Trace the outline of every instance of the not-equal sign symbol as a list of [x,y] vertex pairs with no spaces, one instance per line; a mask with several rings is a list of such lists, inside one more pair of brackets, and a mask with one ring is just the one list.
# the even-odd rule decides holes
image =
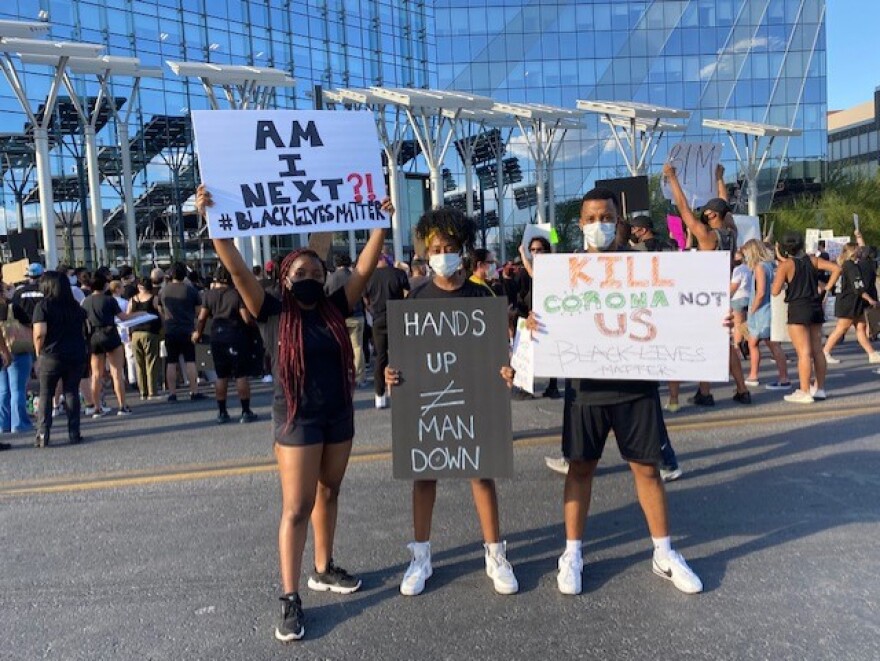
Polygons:
[[422,417],[434,409],[448,407],[463,405],[465,399],[458,399],[446,401],[442,401],[444,397],[460,395],[465,391],[461,388],[454,388],[454,380],[451,380],[447,386],[441,391],[429,392],[425,392],[420,394],[421,399],[433,399],[430,403],[420,406]]

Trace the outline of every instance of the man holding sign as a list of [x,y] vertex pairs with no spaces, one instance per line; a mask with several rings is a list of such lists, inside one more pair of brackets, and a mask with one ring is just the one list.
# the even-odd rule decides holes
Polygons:
[[[562,441],[563,454],[570,464],[564,487],[564,515],[567,548],[558,561],[557,587],[564,594],[580,594],[582,587],[582,539],[590,503],[593,477],[609,433],[614,432],[621,455],[628,462],[634,478],[637,494],[654,544],[653,571],[687,594],[700,592],[703,585],[681,556],[671,548],[664,486],[657,466],[662,460],[661,448],[668,440],[656,380],[646,380],[644,371],[632,372],[631,367],[649,371],[658,366],[649,359],[643,368],[622,358],[625,346],[617,351],[622,357],[598,368],[594,363],[615,352],[598,348],[598,339],[593,349],[578,345],[566,350],[553,340],[550,324],[584,337],[584,327],[566,320],[566,315],[575,316],[578,302],[595,310],[588,301],[591,292],[577,289],[583,283],[595,283],[597,290],[615,280],[640,282],[645,273],[636,273],[623,258],[604,258],[604,254],[613,250],[614,227],[623,221],[614,192],[596,188],[583,197],[579,222],[584,232],[586,255],[555,255],[535,260],[535,293],[533,326],[537,328],[537,317],[545,317],[547,334],[537,336],[536,370],[575,375],[584,365],[611,378],[570,378],[566,385]],[[617,309],[617,297],[609,293],[603,305],[609,308],[609,314],[594,314],[600,338],[628,332],[636,353],[652,335],[651,309],[640,309],[627,316]],[[555,296],[553,287],[558,287],[558,273],[547,271],[553,260],[567,260],[572,292],[564,296]],[[669,288],[662,270],[657,266],[645,276],[644,287],[656,285],[652,299],[659,307],[664,301],[663,288]],[[659,264],[660,255],[633,253]],[[726,275],[721,264],[721,288],[726,291]],[[591,264],[600,270],[584,271]],[[669,257],[682,258],[687,256],[669,253]],[[623,275],[615,271],[623,264]],[[567,310],[564,315],[557,302]],[[666,375],[656,372],[654,378]]]

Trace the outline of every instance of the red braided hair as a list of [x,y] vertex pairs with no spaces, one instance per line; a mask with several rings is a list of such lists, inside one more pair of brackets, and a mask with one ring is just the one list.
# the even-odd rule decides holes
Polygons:
[[[286,429],[289,430],[296,415],[306,376],[302,328],[302,312],[292,292],[287,286],[285,280],[292,265],[299,257],[306,256],[314,258],[324,266],[323,262],[313,250],[301,249],[291,253],[285,257],[280,266],[282,309],[279,321],[279,335],[278,370],[288,409]],[[325,296],[318,302],[317,307],[320,315],[341,349],[342,373],[346,401],[350,402],[353,395],[355,377],[353,351],[344,318],[336,306],[330,303]]]

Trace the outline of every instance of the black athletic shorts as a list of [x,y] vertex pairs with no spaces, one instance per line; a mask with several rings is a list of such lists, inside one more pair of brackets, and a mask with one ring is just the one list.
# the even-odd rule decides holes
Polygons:
[[601,458],[608,435],[612,430],[615,435],[620,453],[624,460],[647,464],[656,464],[662,461],[661,445],[667,437],[659,394],[655,393],[619,404],[603,405],[590,405],[576,400],[565,402],[562,439],[562,454],[567,459],[575,461],[592,461]]
[[165,343],[168,364],[177,364],[182,355],[185,363],[194,363],[196,354],[194,345],[190,337],[182,336],[166,336]]
[[825,320],[824,312],[821,304],[815,303],[796,303],[794,304],[789,304],[788,309],[787,323],[794,325],[814,325],[823,324]]
[[89,344],[90,352],[95,355],[109,354],[123,344],[120,335],[115,327],[108,327],[106,328],[98,328],[93,331],[89,339]]
[[243,343],[225,343],[211,342],[211,353],[214,365],[214,369],[218,378],[236,378],[248,376],[247,358],[244,350]]
[[342,408],[338,411],[322,415],[305,417],[297,416],[288,430],[286,426],[286,405],[283,410],[273,409],[273,425],[275,441],[280,445],[289,446],[304,446],[322,444],[333,444],[345,442],[351,440],[354,435],[354,413],[353,408]]

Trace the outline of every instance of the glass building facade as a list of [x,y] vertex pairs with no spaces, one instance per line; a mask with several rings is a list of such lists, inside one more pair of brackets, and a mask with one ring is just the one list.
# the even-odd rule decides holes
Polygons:
[[[107,55],[138,57],[143,65],[164,68],[164,78],[142,80],[138,107],[131,120],[130,135],[135,138],[154,116],[184,116],[192,109],[208,109],[208,100],[199,81],[177,78],[164,63],[181,60],[275,67],[292,73],[297,81],[296,87],[279,89],[270,105],[282,108],[313,108],[313,87],[360,87],[372,85],[426,87],[435,83],[436,73],[433,62],[433,6],[431,2],[390,0],[3,0],[0,4],[0,19],[36,21],[45,19],[52,27],[45,39],[82,41],[106,45]],[[7,81],[0,75],[0,133],[21,133],[27,120]],[[19,65],[15,59],[34,109],[45,100],[52,72],[47,66]],[[150,164],[136,173],[135,197],[144,195],[155,183],[171,181],[168,152],[152,157]],[[77,158],[61,144],[52,150],[53,174],[72,175]],[[16,204],[8,186],[4,186],[3,209],[7,226],[16,226]],[[112,185],[102,184],[105,214],[120,208],[121,199]],[[99,87],[92,77],[72,76],[80,95],[96,95]],[[99,145],[117,145],[112,120],[98,135]],[[113,91],[114,96],[129,99],[131,83],[123,77]],[[26,223],[31,226],[38,221],[38,204],[25,204]],[[108,244],[124,245],[108,226]],[[184,182],[184,199],[190,195],[194,182]],[[137,217],[149,219],[150,214],[139,208]],[[66,214],[63,201],[55,205],[60,214]],[[76,143],[76,135],[64,141]]]
[[[659,147],[648,172],[658,173],[670,145],[679,140],[724,142],[723,157],[730,181],[736,169],[735,156],[725,134],[701,127],[704,118],[745,120],[802,129],[803,136],[775,143],[762,179],[760,208],[767,209],[778,176],[817,179],[827,152],[824,0],[439,0],[435,2],[438,77],[440,88],[469,90],[502,101],[543,103],[574,109],[577,99],[647,103],[692,111],[685,134],[670,134]],[[595,180],[628,174],[607,127],[588,114],[585,130],[567,132],[555,171],[556,200],[571,198],[590,188]],[[527,163],[527,152],[515,142],[509,148]]]

